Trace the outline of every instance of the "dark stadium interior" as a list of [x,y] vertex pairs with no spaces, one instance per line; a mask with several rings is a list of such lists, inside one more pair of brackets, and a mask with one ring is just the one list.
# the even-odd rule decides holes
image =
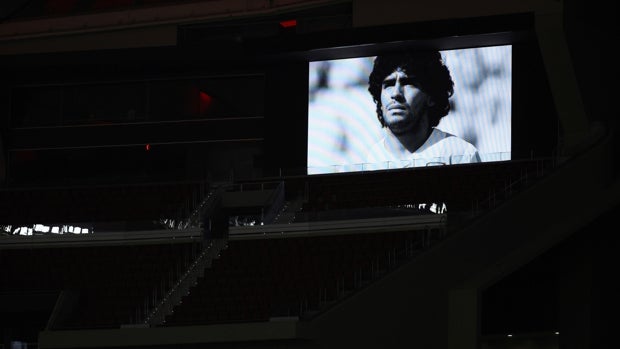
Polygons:
[[[400,347],[508,349],[525,348],[613,348],[619,308],[613,267],[619,239],[615,229],[620,200],[615,82],[617,67],[611,54],[617,28],[614,5],[607,2],[575,0],[506,3],[442,1],[425,5],[408,1],[332,0],[176,0],[13,0],[0,3],[0,337],[0,348],[281,348]],[[512,44],[511,159],[507,161],[375,171],[308,175],[308,61],[368,56],[403,50],[444,50]]]

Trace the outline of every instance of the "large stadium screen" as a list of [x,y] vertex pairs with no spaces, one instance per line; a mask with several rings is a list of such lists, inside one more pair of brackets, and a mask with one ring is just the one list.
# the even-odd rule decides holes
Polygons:
[[436,52],[417,51],[368,57],[315,61],[309,62],[308,137],[307,174],[397,169],[409,167],[442,165],[511,160],[511,121],[512,45],[497,46],[449,50]]

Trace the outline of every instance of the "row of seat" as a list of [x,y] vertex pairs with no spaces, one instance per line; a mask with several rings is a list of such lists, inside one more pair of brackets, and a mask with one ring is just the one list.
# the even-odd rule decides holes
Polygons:
[[380,273],[390,270],[411,257],[414,251],[421,248],[422,232],[391,232],[393,233],[359,234],[315,237],[230,241],[228,247],[199,280],[166,320],[165,326],[218,323],[240,321],[264,321],[272,317],[287,316],[303,316],[309,310],[315,310],[370,281]]
[[0,223],[17,225],[22,224],[56,223],[65,224],[72,222],[91,222],[157,220],[163,217],[168,218],[175,218],[183,207],[187,206],[186,213],[190,212],[197,203],[196,197],[204,194],[206,185],[198,183],[182,183],[176,184],[117,186],[81,188],[54,188],[23,190],[4,190],[0,198]]
[[73,305],[64,310],[65,316],[55,324],[56,328],[118,327],[122,324],[135,321],[137,315],[144,313],[144,303],[147,296],[157,292],[163,293],[168,290],[199,252],[200,243],[172,243],[165,244],[118,246],[43,248],[31,249],[0,250],[0,265],[4,266],[0,272],[0,294],[12,294],[20,292],[71,291]]

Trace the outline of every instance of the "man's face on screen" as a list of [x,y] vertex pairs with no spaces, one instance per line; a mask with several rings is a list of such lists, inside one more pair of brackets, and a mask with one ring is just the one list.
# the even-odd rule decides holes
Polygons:
[[383,79],[381,94],[381,103],[384,121],[386,125],[395,134],[402,134],[411,131],[420,123],[420,119],[426,116],[426,108],[429,98],[423,91],[416,87],[417,83],[414,77],[409,75],[402,69],[398,68]]

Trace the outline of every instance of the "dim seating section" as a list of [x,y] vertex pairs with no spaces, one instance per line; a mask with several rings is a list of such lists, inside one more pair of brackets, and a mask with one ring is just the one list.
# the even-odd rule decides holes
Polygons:
[[293,238],[229,241],[228,247],[199,280],[166,320],[163,326],[175,326],[235,322],[265,321],[279,317],[307,317],[322,310],[412,257],[423,248],[425,231],[409,232],[358,234]]
[[121,221],[134,222],[149,222],[156,221],[162,218],[177,218],[183,208],[191,209],[192,201],[198,194],[203,192],[204,184],[198,183],[168,183],[156,184],[57,188],[15,189],[3,191],[0,200],[0,223],[16,225],[88,223]]
[[[280,179],[285,181],[287,196],[305,194],[306,198],[297,221],[310,220],[313,212],[323,212],[348,209],[376,208],[428,203],[446,203],[447,209],[453,212],[472,210],[501,199],[520,189],[545,172],[546,165],[541,159],[488,163],[483,166],[469,165],[452,166],[448,171],[441,167],[418,168],[390,171],[375,171],[360,173],[303,176]],[[134,224],[137,229],[157,229],[153,222],[163,219],[184,220],[208,193],[209,185],[204,182],[173,182],[142,184],[81,187],[20,189],[3,190],[0,199],[0,224],[11,224],[15,225],[88,223],[125,221],[135,223],[125,227],[131,230]]]
[[[334,234],[326,236],[267,238],[261,235],[243,239],[233,239],[197,280],[160,326],[168,326],[263,321],[280,317],[310,318],[407,261],[445,236],[445,231],[419,229],[410,231]],[[14,294],[20,292],[56,292],[69,298],[52,322],[52,329],[91,328],[111,328],[129,324],[143,323],[155,300],[161,300],[197,258],[203,247],[200,242],[129,245],[108,244],[104,246],[0,249],[0,294]],[[447,202],[449,212],[472,209],[472,201],[500,200],[522,189],[545,172],[545,166],[538,160],[499,163],[486,166],[455,166],[449,171],[427,168],[389,172],[288,178],[285,184],[289,194],[299,195],[304,187],[307,197],[302,213],[317,211],[337,213],[331,219],[337,219],[349,209],[363,219],[367,213],[365,207],[388,207],[427,202]],[[101,220],[110,219],[153,219],[160,216],[177,214],[180,206],[200,203],[198,191],[205,191],[205,185],[179,184],[175,185],[151,185],[63,190],[57,189],[41,190],[36,201],[28,191],[7,191],[2,204],[10,217],[17,217],[23,221],[65,218]],[[27,207],[26,201],[32,201],[32,209],[18,212],[17,207]]]
[[179,274],[184,271],[200,249],[200,245],[195,243],[179,243],[177,244],[166,244],[115,246],[46,248],[9,250],[0,250],[0,265],[4,266],[0,274],[0,294],[55,292],[67,291],[71,299],[67,302],[62,315],[54,324],[53,329],[85,328],[110,328],[133,322],[140,313],[146,296],[157,290],[168,289],[172,281],[177,279]]
[[[322,310],[410,259],[428,244],[429,231],[375,233],[274,239],[230,240],[228,246],[198,280],[162,326],[172,326],[240,322],[266,321],[275,317],[306,317]],[[25,291],[29,294],[64,292],[67,298],[50,327],[54,330],[92,328],[117,328],[125,324],[140,323],[145,319],[145,301],[154,293],[165,294],[198,255],[202,247],[197,243],[179,243],[127,246],[72,247],[0,250],[0,294],[16,294]]]

